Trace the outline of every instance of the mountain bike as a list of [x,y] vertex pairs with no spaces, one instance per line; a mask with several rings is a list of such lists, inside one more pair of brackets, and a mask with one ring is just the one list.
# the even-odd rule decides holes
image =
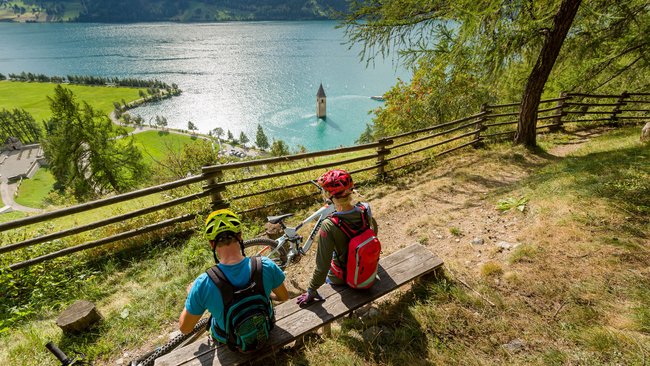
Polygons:
[[[272,224],[279,224],[284,232],[282,236],[276,239],[264,238],[256,238],[244,241],[243,245],[247,256],[256,255],[261,255],[269,258],[275,262],[279,267],[284,269],[288,265],[298,261],[310,248],[324,220],[330,215],[335,212],[335,206],[331,201],[326,200],[324,206],[319,209],[306,218],[295,227],[290,227],[285,224],[284,220],[295,215],[291,213],[274,216],[268,216],[267,221]],[[316,223],[303,245],[303,237],[297,233],[303,226],[316,219]],[[322,188],[314,181],[309,181],[313,184],[322,191]]]

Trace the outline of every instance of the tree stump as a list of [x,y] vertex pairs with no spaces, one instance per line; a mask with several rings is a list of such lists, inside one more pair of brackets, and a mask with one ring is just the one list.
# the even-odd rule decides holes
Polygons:
[[649,122],[645,124],[645,125],[642,129],[640,140],[642,142],[650,142],[650,122]]
[[56,324],[66,333],[81,333],[103,318],[96,308],[95,304],[91,302],[83,300],[77,301],[62,312],[56,320]]

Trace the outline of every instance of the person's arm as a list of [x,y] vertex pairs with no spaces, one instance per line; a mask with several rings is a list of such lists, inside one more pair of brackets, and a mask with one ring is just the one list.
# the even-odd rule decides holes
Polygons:
[[188,312],[187,309],[183,309],[179,319],[179,329],[183,334],[187,334],[193,330],[195,326],[202,316],[203,315],[195,315]]
[[326,220],[321,228],[319,232],[319,241],[316,254],[316,265],[308,288],[315,291],[324,284],[329,270],[335,246],[334,245],[334,238],[330,230],[326,229],[334,225],[328,220]]
[[272,292],[270,296],[272,300],[280,301],[284,301],[288,300],[289,296],[288,291],[285,286],[283,282],[277,287],[273,289],[272,288]]

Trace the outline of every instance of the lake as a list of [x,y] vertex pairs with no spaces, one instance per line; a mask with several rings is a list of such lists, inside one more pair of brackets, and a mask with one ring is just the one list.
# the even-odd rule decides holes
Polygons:
[[[396,68],[392,59],[380,60],[369,66],[358,58],[358,45],[348,50],[343,29],[336,29],[335,21],[305,21],[301,22],[242,22],[187,24],[169,23],[119,24],[46,23],[42,24],[22,24],[0,23],[0,74],[29,72],[63,76],[70,74],[158,79],[169,84],[176,83],[184,91],[181,96],[135,109],[131,113],[140,115],[148,122],[158,115],[167,117],[170,127],[187,129],[187,121],[192,121],[202,133],[218,127],[231,131],[237,138],[242,131],[253,141],[258,124],[263,127],[269,139],[283,139],[292,149],[301,144],[311,151],[353,144],[373,116],[368,113],[382,104],[368,97],[385,93],[398,79],[409,80],[409,73],[404,68]],[[327,96],[327,119],[316,119],[316,93],[321,82]]]

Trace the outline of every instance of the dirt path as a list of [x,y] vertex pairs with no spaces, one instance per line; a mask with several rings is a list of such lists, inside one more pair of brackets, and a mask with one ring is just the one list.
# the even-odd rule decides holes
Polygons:
[[[445,261],[445,265],[461,278],[469,278],[479,275],[480,267],[488,261],[505,262],[512,249],[521,244],[519,234],[528,224],[529,217],[516,210],[505,212],[498,211],[495,206],[497,200],[511,197],[509,191],[517,188],[518,184],[533,171],[547,164],[552,160],[564,158],[603,130],[573,133],[566,143],[559,144],[544,155],[533,155],[514,151],[502,153],[497,159],[510,161],[510,170],[503,170],[501,166],[492,166],[491,159],[483,158],[489,156],[494,157],[495,153],[478,151],[474,154],[463,156],[451,156],[438,166],[401,177],[394,183],[368,190],[361,189],[365,196],[360,199],[369,202],[379,226],[379,236],[382,242],[384,256],[415,242],[420,242]],[[289,288],[292,295],[296,296],[304,290],[309,281],[313,264],[313,253],[308,253],[309,258],[305,258],[288,270]]]
[[596,129],[577,131],[567,136],[570,137],[568,141],[564,143],[560,143],[556,146],[549,150],[549,154],[558,157],[564,157],[568,155],[572,152],[576,150],[583,144],[589,141],[593,137],[598,136],[612,129],[605,127],[595,128]]

